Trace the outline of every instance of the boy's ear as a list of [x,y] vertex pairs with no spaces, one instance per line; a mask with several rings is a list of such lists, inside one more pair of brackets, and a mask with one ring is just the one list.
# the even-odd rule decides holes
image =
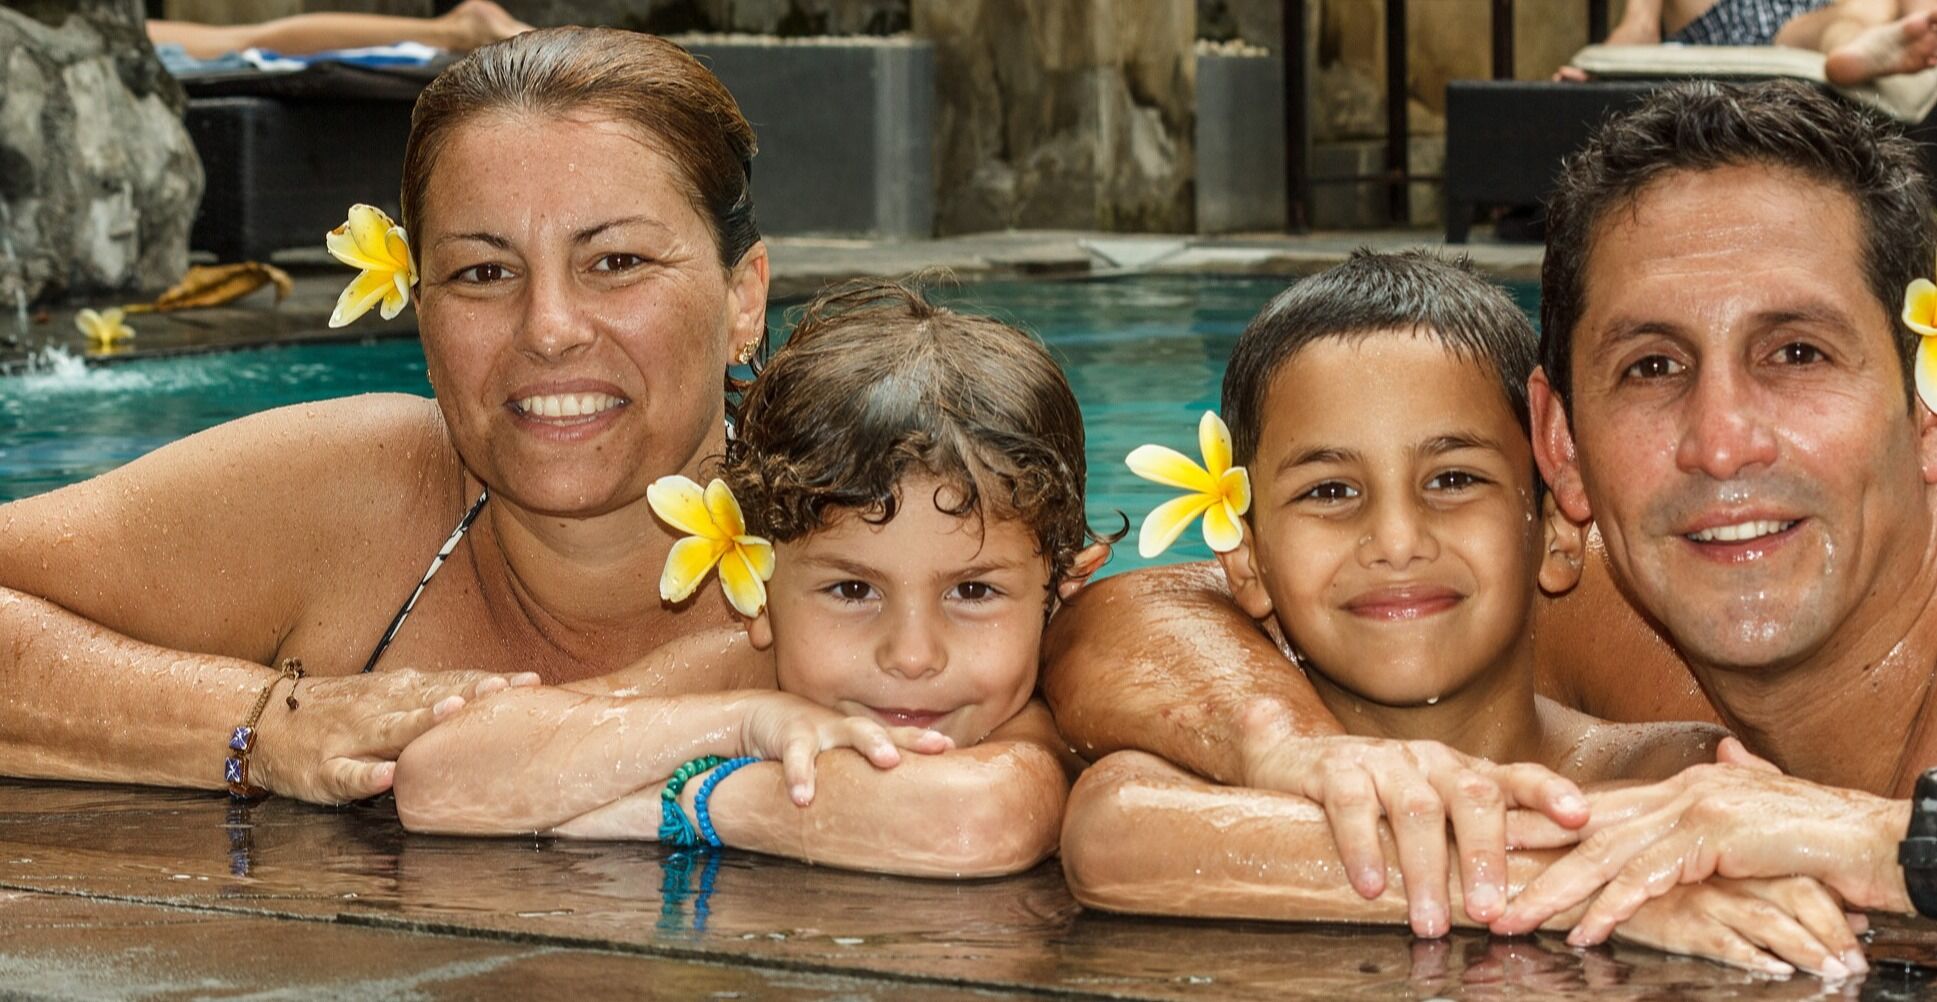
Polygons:
[[1263,620],[1273,613],[1273,604],[1259,573],[1259,564],[1254,543],[1254,532],[1249,522],[1241,522],[1244,528],[1243,535],[1237,547],[1227,552],[1217,554],[1217,558],[1223,569],[1229,586],[1238,605],[1254,619]]
[[1559,506],[1554,493],[1550,490],[1542,495],[1543,544],[1538,575],[1539,588],[1549,595],[1564,594],[1578,585],[1582,575],[1586,549],[1586,527],[1569,519]]
[[749,640],[755,649],[764,651],[772,647],[773,635],[768,611],[764,606],[757,616],[746,622],[746,629]]
[[1089,579],[1102,568],[1112,554],[1109,543],[1096,542],[1078,552],[1073,561],[1070,570],[1057,585],[1057,598],[1061,601],[1069,601],[1087,584]]

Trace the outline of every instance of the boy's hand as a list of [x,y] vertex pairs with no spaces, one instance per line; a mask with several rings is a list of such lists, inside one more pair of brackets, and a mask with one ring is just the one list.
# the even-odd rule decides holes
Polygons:
[[1613,931],[1616,939],[1670,952],[1688,954],[1771,975],[1786,976],[1798,969],[1829,979],[1838,979],[1869,970],[1856,936],[1868,926],[1866,918],[1845,913],[1840,902],[1817,881],[1800,877],[1768,880],[1731,880],[1716,878],[1704,883],[1681,885],[1647,903]]
[[866,717],[849,717],[794,695],[776,692],[750,699],[741,732],[744,754],[781,761],[792,801],[803,808],[811,803],[814,795],[815,761],[820,752],[836,748],[853,748],[879,769],[891,768],[899,763],[901,748],[930,755],[952,749],[953,739],[937,731],[910,727],[888,727]]
[[1464,909],[1475,922],[1488,923],[1501,915],[1506,905],[1506,848],[1546,847],[1509,830],[1510,807],[1538,810],[1566,832],[1588,822],[1589,805],[1575,784],[1536,764],[1498,764],[1462,754],[1438,742],[1406,742],[1345,736],[1295,737],[1282,705],[1262,699],[1248,708],[1242,721],[1245,785],[1294,793],[1320,804],[1325,810],[1349,881],[1360,895],[1373,899],[1385,891],[1387,862],[1378,823],[1382,815],[1389,823],[1408,900],[1411,929],[1420,936],[1443,936],[1450,928],[1447,827],[1450,818],[1459,856]]

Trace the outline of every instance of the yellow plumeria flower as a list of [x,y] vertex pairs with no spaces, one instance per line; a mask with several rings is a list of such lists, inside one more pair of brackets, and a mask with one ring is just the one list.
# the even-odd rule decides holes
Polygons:
[[328,321],[329,328],[343,327],[358,319],[381,301],[380,315],[387,320],[396,317],[408,302],[410,289],[418,278],[405,231],[380,209],[366,204],[351,206],[347,221],[327,234],[326,245],[329,252],[345,264],[361,269],[361,273],[341,294]]
[[133,338],[136,332],[124,323],[125,311],[120,308],[110,308],[101,313],[91,309],[82,309],[75,315],[76,328],[89,339],[93,351],[103,354],[115,352],[117,342]]
[[696,482],[684,476],[662,477],[648,487],[647,497],[652,510],[663,520],[688,536],[676,542],[669,554],[659,583],[662,600],[678,603],[690,596],[717,563],[722,589],[732,606],[747,618],[757,616],[766,602],[765,582],[774,574],[774,547],[767,539],[747,534],[739,503],[721,479],[713,479],[703,491]]
[[1930,409],[1937,412],[1937,285],[1930,280],[1920,278],[1913,281],[1907,286],[1902,316],[1905,324],[1922,336],[1915,360],[1915,384],[1919,396]]
[[1142,445],[1130,453],[1125,463],[1140,478],[1191,492],[1158,506],[1143,521],[1139,535],[1139,554],[1146,559],[1153,558],[1174,542],[1194,518],[1204,515],[1203,532],[1207,544],[1214,552],[1229,552],[1242,541],[1242,524],[1239,519],[1251,505],[1251,490],[1246,468],[1231,466],[1232,444],[1228,426],[1213,412],[1205,412],[1198,426],[1199,442],[1204,461],[1202,467],[1174,449],[1156,445]]

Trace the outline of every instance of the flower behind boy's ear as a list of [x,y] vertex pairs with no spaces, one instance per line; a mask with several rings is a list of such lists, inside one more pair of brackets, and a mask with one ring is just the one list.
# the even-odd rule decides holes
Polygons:
[[1198,428],[1203,467],[1173,449],[1156,445],[1142,445],[1130,453],[1125,463],[1140,478],[1191,492],[1158,506],[1145,518],[1139,533],[1139,554],[1148,560],[1167,548],[1200,513],[1204,518],[1203,532],[1207,544],[1215,552],[1227,552],[1239,546],[1243,531],[1239,517],[1249,510],[1251,491],[1246,468],[1231,465],[1232,445],[1229,430],[1215,412],[1205,412]]
[[735,609],[748,618],[758,616],[766,601],[765,581],[771,578],[774,568],[774,548],[768,540],[747,534],[739,503],[722,480],[714,478],[702,492],[697,482],[679,475],[660,478],[648,487],[647,497],[652,510],[663,520],[688,536],[676,542],[669,553],[660,582],[661,599],[675,603],[688,599],[716,564],[719,568],[722,589]]

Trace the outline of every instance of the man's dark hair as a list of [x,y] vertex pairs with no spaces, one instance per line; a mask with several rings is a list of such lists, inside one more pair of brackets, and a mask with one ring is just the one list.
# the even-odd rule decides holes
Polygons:
[[1915,278],[1929,277],[1937,251],[1930,193],[1915,144],[1891,120],[1804,83],[1786,80],[1739,85],[1698,81],[1662,88],[1630,112],[1610,119],[1580,153],[1566,161],[1547,213],[1548,242],[1542,272],[1542,366],[1564,404],[1571,406],[1571,344],[1585,305],[1585,272],[1602,221],[1619,208],[1630,207],[1651,184],[1673,173],[1756,165],[1792,171],[1840,190],[1856,201],[1862,221],[1863,267],[1872,293],[1892,320],[1907,394],[1912,386],[1912,360],[1919,338],[1898,319],[1905,286]]
[[1466,257],[1448,260],[1426,252],[1378,253],[1360,249],[1341,265],[1300,281],[1275,297],[1247,326],[1230,356],[1223,383],[1221,413],[1232,432],[1235,463],[1249,464],[1257,451],[1269,386],[1277,371],[1307,346],[1325,339],[1354,339],[1383,332],[1399,331],[1434,338],[1459,358],[1478,362],[1492,370],[1523,431],[1529,427],[1526,383],[1536,362],[1536,336],[1528,320],[1503,289],[1476,275]]

